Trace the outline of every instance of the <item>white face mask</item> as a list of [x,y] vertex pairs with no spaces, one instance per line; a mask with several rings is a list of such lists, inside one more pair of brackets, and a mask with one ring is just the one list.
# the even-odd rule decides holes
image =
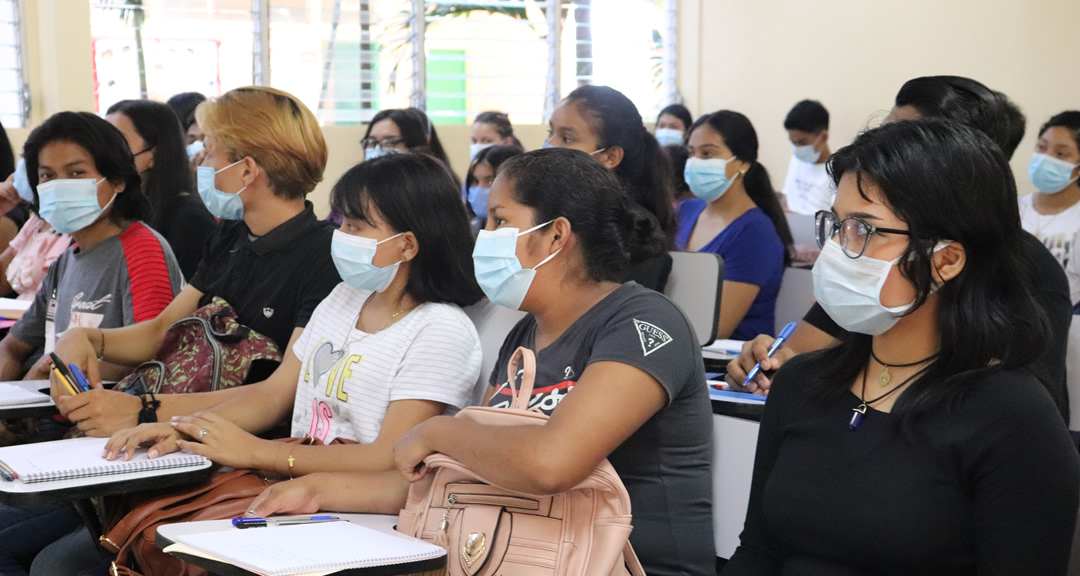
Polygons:
[[820,158],[822,152],[815,150],[815,144],[808,144],[810,145],[798,146],[793,146],[794,156],[800,161],[809,164],[815,164]]
[[[893,266],[900,258],[887,261],[864,256],[854,259],[847,257],[838,242],[830,239],[826,243],[813,268],[814,297],[834,321],[846,331],[876,336],[884,333],[891,329],[915,302],[890,308],[883,305],[880,299],[881,291]],[[952,242],[941,242],[934,249],[935,253]]]
[[472,143],[470,146],[470,160],[475,159],[478,154],[482,151],[494,145],[489,143]]

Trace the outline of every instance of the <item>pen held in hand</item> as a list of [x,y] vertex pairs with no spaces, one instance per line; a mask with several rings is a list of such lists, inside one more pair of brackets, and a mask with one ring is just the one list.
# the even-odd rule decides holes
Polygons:
[[[790,337],[797,325],[797,322],[791,322],[784,327],[768,351],[767,356],[771,358],[789,336]],[[744,386],[749,384],[753,379],[761,370],[761,366],[759,361],[749,373],[744,381]]]

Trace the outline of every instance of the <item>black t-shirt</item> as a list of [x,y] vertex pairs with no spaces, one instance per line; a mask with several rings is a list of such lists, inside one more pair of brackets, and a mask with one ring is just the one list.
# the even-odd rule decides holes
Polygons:
[[[1044,352],[1037,361],[1038,371],[1050,378],[1048,384],[1053,390],[1058,409],[1068,425],[1069,419],[1068,394],[1066,384],[1066,355],[1069,329],[1073,312],[1069,283],[1061,266],[1042,242],[1024,230],[1022,248],[1026,259],[1032,268],[1038,302],[1045,310],[1050,323],[1051,333]],[[820,305],[816,303],[802,320],[835,338],[841,338],[846,332],[833,321]]]
[[217,222],[197,195],[185,194],[174,197],[166,207],[166,214],[158,215],[155,228],[169,243],[185,278],[190,279],[195,275],[204,253],[205,244],[216,229]]
[[[578,378],[593,362],[612,361],[634,366],[656,379],[667,393],[669,403],[607,457],[624,482],[631,499],[634,527],[630,539],[649,576],[700,575],[715,574],[715,554],[712,525],[711,410],[699,345],[689,323],[677,307],[661,295],[631,282],[623,285],[582,315],[555,341],[537,354],[536,377],[530,405],[549,415],[576,384]],[[530,315],[519,322],[506,338],[489,382],[497,389],[488,405],[508,407],[509,392],[506,382],[506,367],[512,352],[522,345],[535,351],[535,319]]]
[[798,575],[802,576],[911,575],[1045,576],[1065,574],[1080,500],[1080,459],[1046,389],[1025,370],[997,372],[974,384],[953,407],[942,406],[920,416],[908,432],[898,426],[898,416],[869,409],[859,430],[849,431],[848,422],[861,400],[849,391],[831,400],[812,393],[808,376],[822,370],[823,353],[804,354],[788,362],[775,376],[761,421],[748,512],[739,548],[725,567],[723,576]]
[[272,339],[284,351],[295,327],[305,327],[315,308],[341,280],[331,258],[331,239],[335,225],[317,220],[308,201],[304,211],[263,236],[252,239],[249,229],[242,220],[221,221],[208,242],[198,270],[190,284],[203,293],[199,306],[208,304],[213,296],[220,296],[233,306],[242,324]]

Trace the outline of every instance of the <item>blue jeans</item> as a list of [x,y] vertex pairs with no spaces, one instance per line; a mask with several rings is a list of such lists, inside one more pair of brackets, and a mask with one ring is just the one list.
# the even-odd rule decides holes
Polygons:
[[107,552],[96,543],[85,526],[81,526],[74,531],[49,545],[38,554],[31,567],[30,576],[76,576],[83,572],[94,573],[93,568],[100,568],[99,573],[108,574],[108,560],[115,556]]
[[81,518],[72,505],[66,501],[25,506],[11,506],[0,504],[0,576],[27,576],[31,563],[40,551],[60,538],[70,533],[82,524]]

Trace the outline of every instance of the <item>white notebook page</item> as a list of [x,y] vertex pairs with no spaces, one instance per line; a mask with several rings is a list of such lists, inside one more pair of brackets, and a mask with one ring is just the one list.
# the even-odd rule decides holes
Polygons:
[[[0,406],[9,406],[47,403],[50,399],[49,395],[35,391],[29,390],[13,384],[5,383],[0,383]],[[46,386],[48,385],[46,380]]]
[[23,482],[47,481],[74,478],[103,476],[128,472],[157,470],[202,465],[208,462],[204,457],[185,451],[176,452],[150,460],[144,448],[138,449],[130,461],[124,461],[121,457],[114,461],[105,460],[102,456],[108,438],[78,438],[0,448],[0,460],[14,470]]
[[391,565],[439,558],[447,553],[443,548],[408,537],[387,534],[362,526],[344,521],[260,528],[232,529],[177,536],[177,542],[204,552],[250,571],[271,576],[284,576],[309,572]]

